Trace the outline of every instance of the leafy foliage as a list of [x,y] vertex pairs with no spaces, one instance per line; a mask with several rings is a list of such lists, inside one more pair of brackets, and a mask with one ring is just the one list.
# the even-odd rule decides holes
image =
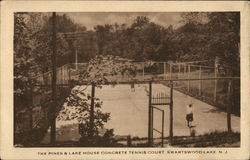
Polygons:
[[[146,61],[150,60],[157,61],[188,61],[209,60],[214,61],[215,57],[218,57],[222,59],[222,65],[227,71],[234,75],[239,75],[239,42],[240,18],[239,13],[235,12],[188,12],[181,15],[182,19],[181,21],[182,25],[178,28],[172,28],[174,26],[164,27],[151,21],[149,18],[142,16],[138,16],[131,25],[123,24],[113,24],[97,25],[94,29],[94,31],[85,31],[83,26],[82,31],[86,33],[85,36],[79,39],[79,46],[78,51],[79,62],[87,62],[97,56],[104,55],[102,56],[112,55],[130,59],[136,61]],[[75,59],[75,47],[72,45],[73,41],[67,41],[70,49],[72,53],[68,55],[66,59]],[[71,31],[76,31],[74,27],[70,27]],[[232,67],[234,65],[238,66],[233,68]]]
[[[89,123],[90,115],[90,109],[91,103],[90,105],[91,96],[84,93],[84,91],[80,89],[80,86],[76,87],[77,88],[72,89],[71,93],[67,99],[65,104],[64,105],[57,118],[60,120],[71,120],[76,119],[79,123],[81,126],[81,134],[84,138],[85,137],[89,136],[90,126],[90,121]],[[94,135],[98,135],[98,128],[103,128],[104,124],[108,121],[110,117],[110,113],[102,113],[101,111],[101,107],[102,103],[99,98],[97,98],[93,97],[94,99],[94,105],[95,109],[94,114]]]
[[[32,91],[32,87],[35,83],[35,79],[34,77],[35,75],[36,77],[38,68],[35,61],[34,57],[32,53],[34,49],[34,41],[32,37],[35,32],[40,29],[40,27],[39,23],[34,23],[38,21],[39,21],[40,15],[38,14],[32,15],[34,14],[20,13],[15,13],[14,20],[15,25],[14,28],[14,102],[17,107],[21,108],[30,106],[29,101],[30,103],[30,99],[29,97]],[[29,20],[33,20],[32,22]],[[17,109],[19,108],[14,108]]]
[[96,56],[96,57],[89,61],[88,66],[86,72],[80,74],[80,77],[81,81],[85,81],[96,84],[97,85],[108,83],[116,83],[117,79],[117,76],[128,76],[132,79],[136,74],[136,66],[131,62],[127,59],[119,58],[121,57],[109,55],[105,56],[99,55],[101,56]]
[[219,57],[221,60],[220,62],[222,67],[226,70],[226,74],[229,75],[239,76],[240,62],[239,58],[240,28],[240,17],[239,12],[224,12],[226,13],[218,12],[192,12],[188,13],[184,13],[182,14],[184,25],[177,30],[179,32],[179,36],[177,35],[178,40],[180,43],[180,48],[182,51],[180,58],[184,60],[202,60],[204,59],[214,61],[215,57]]
[[[87,140],[86,144],[87,143],[96,143],[93,141],[91,142],[89,138],[91,133],[90,134],[91,128],[90,130],[91,125],[89,120],[91,115],[91,107],[90,100],[93,98],[94,100],[94,136],[97,137],[99,136],[99,129],[104,127],[104,125],[110,118],[110,113],[104,113],[101,111],[102,101],[98,98],[92,97],[88,94],[87,95],[85,91],[88,86],[84,87],[82,86],[78,86],[73,88],[69,97],[67,98],[66,103],[63,108],[59,113],[57,118],[60,120],[71,120],[76,119],[79,124],[79,128],[82,139]],[[94,84],[97,88],[102,86],[100,85],[111,82],[115,83],[117,80],[109,78],[116,76],[120,74],[123,75],[134,76],[135,74],[136,67],[126,59],[120,59],[122,58],[109,55],[107,56],[98,56],[91,60],[88,65],[87,70],[85,73],[80,74],[82,80],[86,81],[90,84]],[[107,132],[104,136],[101,141],[108,141],[104,140],[106,135],[107,140],[112,135],[113,131],[111,132]]]

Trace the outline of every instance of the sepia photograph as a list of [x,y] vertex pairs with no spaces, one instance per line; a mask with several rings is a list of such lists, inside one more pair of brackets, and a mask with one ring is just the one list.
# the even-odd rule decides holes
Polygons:
[[239,11],[214,12],[193,12],[188,12],[16,12],[12,15],[14,20],[13,43],[13,99],[14,103],[13,112],[13,148],[45,147],[116,147],[183,148],[241,148],[241,140],[241,114],[241,36],[240,32],[241,24],[241,15]]

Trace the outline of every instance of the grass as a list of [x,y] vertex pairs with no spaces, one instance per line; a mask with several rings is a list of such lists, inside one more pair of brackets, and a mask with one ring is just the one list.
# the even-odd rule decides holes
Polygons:
[[174,144],[174,146],[179,147],[233,147],[240,147],[240,133],[236,132],[224,132],[214,131],[214,132],[203,134],[205,135],[202,135],[194,137],[175,137]]

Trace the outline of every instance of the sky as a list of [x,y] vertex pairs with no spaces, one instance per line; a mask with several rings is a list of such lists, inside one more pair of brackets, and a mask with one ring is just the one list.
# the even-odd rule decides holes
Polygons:
[[181,13],[179,12],[128,12],[73,12],[69,12],[65,13],[59,13],[61,14],[65,14],[69,16],[73,21],[80,24],[84,26],[89,30],[93,30],[94,26],[99,25],[109,24],[113,24],[117,23],[118,24],[122,24],[124,23],[128,25],[132,24],[134,19],[138,16],[146,16],[152,21],[150,22],[154,22],[157,24],[167,27],[171,24],[174,28],[178,28],[181,24],[180,22],[181,18]]

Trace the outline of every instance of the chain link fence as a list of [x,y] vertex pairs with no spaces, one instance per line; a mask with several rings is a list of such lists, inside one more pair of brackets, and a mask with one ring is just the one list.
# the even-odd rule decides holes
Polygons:
[[[131,82],[151,80],[167,80],[174,79],[172,80],[185,79],[200,79],[198,80],[174,81],[174,87],[175,89],[197,98],[208,103],[219,107],[224,108],[226,99],[228,84],[228,80],[219,79],[217,80],[202,80],[209,78],[226,77],[226,75],[219,72],[215,64],[208,61],[196,61],[194,62],[182,62],[178,63],[162,62],[132,62],[136,69],[136,75],[132,77],[125,75],[120,74],[113,76],[108,77],[113,81],[122,82],[126,82],[131,81]],[[71,64],[67,64],[57,69],[57,84],[63,84],[67,85],[70,81],[75,80],[76,82],[79,78],[80,73],[84,73],[88,67],[88,63],[79,63],[77,64],[73,63]],[[235,113],[239,115],[240,113],[239,96],[240,98],[240,80],[234,80],[234,94],[236,105]],[[51,72],[48,72],[37,77],[38,82],[43,85],[50,85],[52,76]]]

